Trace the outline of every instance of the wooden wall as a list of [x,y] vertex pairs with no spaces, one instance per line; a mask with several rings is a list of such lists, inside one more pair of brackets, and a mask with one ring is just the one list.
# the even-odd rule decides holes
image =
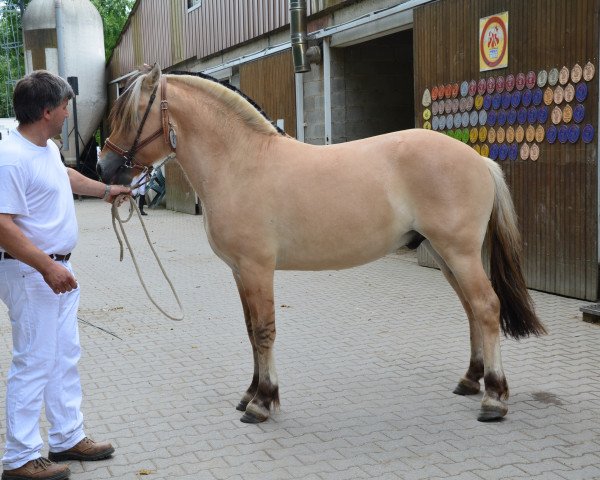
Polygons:
[[[597,160],[598,132],[598,76],[599,0],[440,0],[417,8],[414,13],[415,120],[418,126],[423,124],[422,96],[425,89],[437,85],[501,75],[534,72],[578,64],[583,66],[590,60],[598,71],[589,85],[588,97],[584,102],[585,118],[581,125],[591,123],[596,133],[593,141],[587,145],[581,140],[573,144],[549,143],[546,139],[539,143],[540,155],[537,161],[519,159],[500,161],[512,191],[524,241],[525,269],[528,284],[531,288],[594,301],[598,298],[598,164]],[[479,19],[505,11],[509,13],[508,68],[479,73]],[[544,125],[546,130],[551,123],[550,118]]]
[[174,211],[192,214],[200,213],[200,204],[196,194],[183,171],[177,162],[170,162],[165,165],[166,192],[165,196],[166,208]]
[[291,52],[289,50],[272,55],[256,61],[240,65],[240,90],[258,104],[267,115],[273,123],[278,119],[284,119],[284,129],[289,136],[296,137],[295,77]]
[[[248,42],[253,39],[265,36],[271,32],[289,28],[289,0],[202,0],[202,6],[188,10],[186,0],[137,0],[133,7],[120,39],[109,61],[109,79],[125,75],[144,63],[158,62],[163,69],[167,69],[181,62],[195,58],[206,58]],[[319,13],[324,14],[358,0],[308,0],[307,5],[308,15]]]

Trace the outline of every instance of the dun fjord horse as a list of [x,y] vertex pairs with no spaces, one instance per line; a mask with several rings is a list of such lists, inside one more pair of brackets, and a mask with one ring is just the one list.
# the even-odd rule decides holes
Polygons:
[[[281,133],[241,94],[206,77],[195,75],[162,75],[157,65],[136,74],[111,111],[112,132],[97,167],[103,181],[127,185],[138,171],[174,153],[203,204],[203,218],[208,240],[215,253],[231,268],[238,287],[254,359],[254,372],[251,383],[236,409],[243,411],[242,422],[262,422],[268,418],[271,405],[279,406],[278,384],[273,353],[275,326],[273,282],[275,270],[315,270],[348,268],[373,261],[407,244],[415,246],[422,240],[460,299],[469,320],[471,348],[470,364],[453,392],[462,395],[478,394],[482,377],[486,386],[478,420],[497,420],[506,415],[509,391],[501,361],[499,331],[516,338],[546,333],[532,307],[520,265],[520,240],[513,204],[500,167],[462,143],[442,134],[420,129],[403,131],[332,146],[305,145]],[[486,233],[489,240],[491,283],[482,267],[481,252]]]

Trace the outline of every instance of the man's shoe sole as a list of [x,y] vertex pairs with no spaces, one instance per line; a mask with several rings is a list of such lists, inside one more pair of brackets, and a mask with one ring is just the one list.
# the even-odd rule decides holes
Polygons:
[[54,462],[58,462],[71,460],[88,461],[93,461],[102,460],[107,458],[111,456],[115,451],[113,447],[102,452],[92,455],[79,454],[71,452],[49,452],[48,459]]
[[[66,471],[44,479],[42,480],[65,480],[69,478],[71,472],[68,468]],[[2,480],[32,480],[33,477],[18,475],[6,475],[4,472],[1,477]]]

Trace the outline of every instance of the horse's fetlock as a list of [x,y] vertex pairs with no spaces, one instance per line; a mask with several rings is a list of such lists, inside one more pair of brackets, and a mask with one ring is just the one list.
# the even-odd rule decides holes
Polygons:
[[500,400],[504,400],[508,399],[509,395],[509,389],[508,384],[504,375],[502,374],[500,375],[491,371],[484,376],[485,391],[488,396],[495,399]]

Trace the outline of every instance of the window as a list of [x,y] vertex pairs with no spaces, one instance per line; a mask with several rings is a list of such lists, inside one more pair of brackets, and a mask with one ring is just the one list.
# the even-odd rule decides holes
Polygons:
[[202,0],[187,0],[187,4],[188,10],[194,9],[201,6],[202,2]]

